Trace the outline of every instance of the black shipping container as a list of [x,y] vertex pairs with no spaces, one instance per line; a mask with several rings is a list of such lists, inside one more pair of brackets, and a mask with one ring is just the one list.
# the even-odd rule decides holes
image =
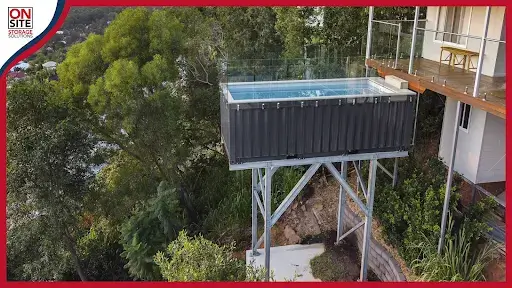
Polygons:
[[350,95],[326,97],[321,98],[309,97],[301,99],[263,99],[259,102],[251,101],[230,101],[225,91],[220,99],[222,139],[231,165],[249,162],[346,155],[347,154],[400,151],[407,151],[412,143],[414,120],[415,92],[396,89],[401,93],[388,93],[381,95],[364,96]]

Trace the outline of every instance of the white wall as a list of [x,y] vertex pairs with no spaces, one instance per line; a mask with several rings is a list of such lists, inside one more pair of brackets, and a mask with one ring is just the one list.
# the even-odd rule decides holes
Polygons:
[[[482,138],[484,131],[486,120],[486,112],[482,110],[472,107],[470,117],[469,124],[467,132],[457,126],[459,130],[458,143],[456,153],[454,169],[457,173],[461,174],[470,181],[474,183],[477,179],[482,143]],[[446,98],[445,110],[441,137],[439,151],[439,157],[447,164],[450,156],[454,130],[456,107],[457,101],[450,98]]]
[[[440,57],[440,46],[453,46],[477,52],[480,50],[480,45],[481,41],[478,39],[467,39],[467,44],[463,39],[463,44],[459,46],[436,40],[435,39],[435,33],[425,31],[423,41],[422,57],[431,60],[438,62]],[[482,70],[482,74],[489,76],[503,76],[504,70],[504,66],[499,69],[495,69],[498,52],[500,45],[496,42],[487,42]],[[462,33],[477,36],[482,36],[486,7],[466,7],[470,16],[469,27],[465,26]],[[502,35],[502,29],[504,26],[504,19],[505,7],[492,7],[487,37],[495,39],[500,39]],[[438,11],[439,7],[429,6],[427,9],[427,16],[426,29],[436,29]],[[477,57],[473,57],[473,62],[476,67]]]
[[486,112],[487,115],[483,137],[477,176],[476,183],[480,183],[504,181],[506,180],[505,167],[505,150],[506,152],[505,143],[506,140],[505,135],[505,120]]
[[[506,67],[506,63],[505,56],[506,47],[505,43],[498,44],[499,45],[497,58],[495,68],[494,76],[497,77],[505,76]],[[506,20],[504,17],[503,23],[503,27],[500,40],[501,40],[505,41],[506,35],[506,28],[505,24]],[[493,44],[491,45],[495,45],[497,44]]]

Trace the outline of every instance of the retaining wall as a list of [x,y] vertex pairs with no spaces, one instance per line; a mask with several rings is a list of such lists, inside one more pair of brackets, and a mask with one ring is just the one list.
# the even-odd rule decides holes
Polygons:
[[[369,259],[369,266],[373,272],[377,275],[377,277],[383,281],[400,282],[407,280],[398,263],[390,253],[378,242],[372,237],[370,244]],[[345,232],[363,220],[349,208],[348,204],[345,209],[344,222]],[[360,251],[362,251],[364,227],[364,224],[354,232],[351,236],[355,236],[357,239],[357,245]]]

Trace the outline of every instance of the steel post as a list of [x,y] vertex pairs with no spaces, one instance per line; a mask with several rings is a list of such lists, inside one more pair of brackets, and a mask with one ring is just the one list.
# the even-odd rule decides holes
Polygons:
[[420,6],[416,6],[415,9],[415,13],[414,20],[412,37],[410,54],[409,61],[408,74],[412,74],[413,73],[414,59],[416,42],[417,34],[417,29],[418,23]]
[[272,185],[271,181],[272,177],[271,173],[270,168],[265,168],[265,182],[264,192],[265,214],[264,220],[265,220],[264,228],[264,232],[265,264],[265,280],[269,282],[270,276],[270,253],[271,241],[270,232],[272,224],[271,221],[271,189]]
[[[366,56],[366,60],[370,59],[371,49],[372,33],[373,15],[374,11],[374,7],[370,5],[369,10],[369,15],[368,24],[367,37]],[[368,77],[369,75],[369,67],[366,63],[366,61],[365,60],[366,71],[366,75],[364,76]]]
[[[339,201],[338,212],[337,233],[336,244],[338,243],[340,239],[343,232],[343,224],[344,226],[343,220],[346,203],[346,194],[344,190],[342,185],[340,183],[339,194]],[[347,174],[347,170],[348,166],[346,161],[342,162],[341,163],[341,169],[340,173],[342,178],[346,180]]]
[[252,243],[251,248],[252,246],[252,253],[254,256],[258,255],[256,244],[258,239],[257,236],[257,222],[258,210],[256,197],[257,189],[257,174],[256,169],[251,169],[252,175],[252,194],[251,192],[252,198]]
[[401,28],[401,23],[399,23],[397,34],[397,44],[395,58],[394,69],[397,69],[398,65],[398,61],[400,52]]
[[365,219],[364,233],[362,255],[362,259],[360,275],[360,281],[366,281],[367,279],[368,259],[370,246],[372,226],[372,217],[374,197],[375,189],[375,185],[377,165],[376,159],[370,161],[369,173],[367,193],[368,193],[367,206],[367,211]]
[[478,97],[479,95],[479,89],[480,81],[481,77],[482,67],[484,56],[486,43],[486,39],[488,30],[489,22],[491,7],[487,5],[486,9],[485,20],[484,20],[482,36],[480,48],[478,61],[476,74],[473,95],[473,97]]
[[392,186],[395,187],[397,185],[398,181],[398,159],[400,158],[395,158],[393,174],[392,180],[393,178]]
[[446,186],[444,203],[443,207],[442,216],[441,228],[440,235],[437,252],[440,254],[442,250],[444,243],[445,234],[447,217],[449,207],[450,197],[452,186],[453,173],[456,154],[457,143],[459,130],[459,120],[461,116],[461,102],[457,100],[456,115],[454,121],[454,131],[452,140],[451,151],[450,157],[448,162],[449,166],[448,171]]

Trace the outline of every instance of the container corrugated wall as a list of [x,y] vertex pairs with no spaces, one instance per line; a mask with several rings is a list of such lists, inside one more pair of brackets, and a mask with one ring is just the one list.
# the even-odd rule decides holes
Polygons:
[[342,99],[272,102],[229,104],[221,96],[221,110],[222,134],[230,162],[234,164],[257,161],[297,158],[306,158],[361,153],[396,151],[403,151],[409,148],[412,141],[415,96],[394,96],[392,97],[373,97],[349,99]]

